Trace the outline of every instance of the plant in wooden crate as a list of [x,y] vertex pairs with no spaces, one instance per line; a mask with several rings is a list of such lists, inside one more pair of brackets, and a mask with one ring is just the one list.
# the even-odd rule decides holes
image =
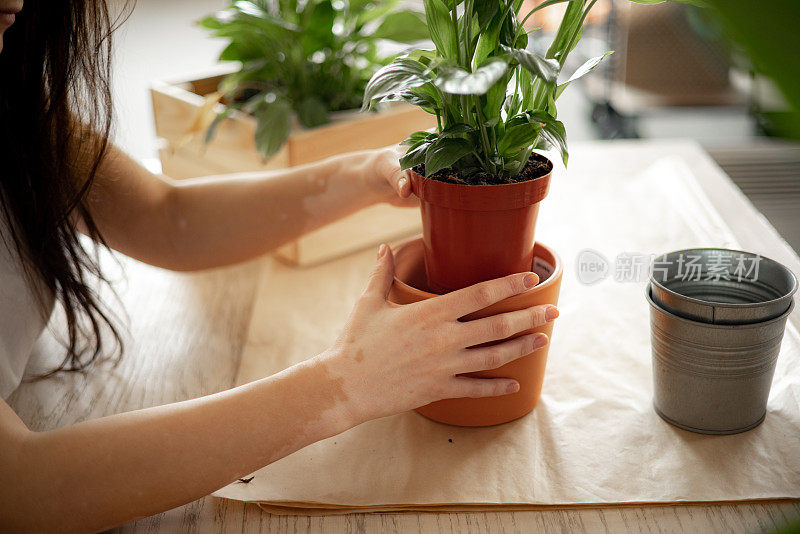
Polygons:
[[[378,51],[382,41],[405,42],[428,36],[424,21],[418,13],[399,8],[399,0],[309,0],[302,2],[287,0],[234,2],[226,9],[200,22],[215,35],[229,41],[220,58],[232,65],[241,63],[237,72],[211,73],[172,83],[155,82],[151,90],[156,130],[163,143],[159,151],[164,172],[172,177],[179,178],[244,171],[256,171],[306,164],[345,152],[378,148],[400,142],[412,130],[432,127],[436,121],[425,112],[406,104],[388,106],[379,113],[356,113],[368,77],[387,60]],[[276,252],[288,262],[303,265],[313,264],[418,231],[419,220],[412,211],[385,205],[376,205],[306,235]],[[348,108],[357,108],[353,113],[338,112]]]
[[420,13],[398,7],[398,0],[371,1],[367,0],[256,0],[234,2],[227,8],[201,20],[199,24],[211,30],[214,36],[230,40],[220,55],[220,60],[239,62],[242,68],[223,79],[214,97],[227,104],[210,125],[206,134],[207,139],[213,137],[216,125],[234,110],[242,110],[252,115],[258,122],[255,134],[256,146],[264,157],[272,156],[283,146],[289,136],[294,116],[302,127],[312,128],[329,123],[333,112],[358,109],[367,82],[372,74],[388,60],[378,47],[380,39],[404,43],[426,38],[428,33]]
[[[524,0],[424,0],[427,23],[434,50],[414,50],[378,70],[366,86],[364,107],[388,100],[400,100],[418,106],[437,118],[436,130],[413,132],[404,142],[410,146],[400,161],[402,167],[412,169],[412,188],[421,201],[423,239],[405,244],[397,250],[397,275],[390,298],[400,305],[512,273],[536,270],[542,282],[533,289],[494,308],[492,312],[517,310],[539,304],[556,303],[562,270],[557,254],[533,240],[539,202],[546,196],[553,164],[536,149],[554,149],[566,165],[568,157],[565,126],[557,119],[556,100],[572,82],[593,70],[608,53],[590,59],[559,83],[562,67],[582,36],[583,23],[597,0],[544,0],[524,14],[520,12]],[[490,399],[448,399],[418,409],[425,415],[439,421],[468,426],[496,424],[520,417],[534,408],[541,390],[547,351],[546,346],[503,367],[475,374],[484,377],[503,376],[517,378],[521,386],[517,393]],[[538,10],[566,2],[563,17],[544,56],[528,49],[529,34],[523,23]],[[552,322],[537,331],[552,333]],[[423,256],[426,276],[420,277]]]

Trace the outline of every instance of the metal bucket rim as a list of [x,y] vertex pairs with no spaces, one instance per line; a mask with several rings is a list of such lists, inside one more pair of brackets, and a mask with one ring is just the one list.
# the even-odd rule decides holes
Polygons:
[[[788,312],[793,305],[793,301],[792,297],[798,289],[798,279],[792,271],[781,263],[768,257],[755,253],[733,249],[720,248],[716,247],[702,247],[698,248],[683,249],[669,252],[658,255],[653,261],[663,258],[669,255],[699,251],[719,251],[752,255],[757,256],[764,260],[771,262],[779,267],[788,274],[792,282],[790,290],[779,297],[770,300],[747,303],[729,303],[698,299],[677,292],[667,287],[654,278],[651,272],[649,279],[651,284],[657,285],[660,290],[680,300],[693,304],[738,310],[766,307],[771,304],[775,304],[782,300],[787,299],[792,300],[792,306],[789,307]],[[648,295],[650,291],[648,288]]]
[[647,300],[651,307],[666,315],[670,318],[684,323],[722,330],[757,328],[763,327],[779,321],[783,321],[791,314],[794,309],[795,304],[792,298],[789,306],[785,312],[778,316],[765,321],[749,323],[735,324],[724,324],[710,323],[689,319],[675,314],[667,310],[654,301],[652,294],[651,283],[648,283],[645,290]]

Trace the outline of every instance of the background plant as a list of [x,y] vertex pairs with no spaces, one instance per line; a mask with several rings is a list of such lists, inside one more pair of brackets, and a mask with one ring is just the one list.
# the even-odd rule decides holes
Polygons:
[[372,74],[388,60],[379,53],[378,41],[384,39],[399,42],[410,42],[428,37],[424,21],[419,13],[398,8],[398,0],[255,0],[233,2],[230,7],[200,21],[201,25],[211,30],[214,36],[227,39],[229,43],[220,55],[220,60],[242,62],[240,70],[224,78],[216,96],[227,104],[225,111],[217,116],[207,130],[206,139],[211,140],[218,123],[236,108],[251,114],[257,119],[256,146],[265,157],[278,151],[288,138],[294,114],[301,125],[310,128],[330,122],[330,112],[358,108],[367,82]]
[[[522,0],[424,0],[427,24],[435,49],[414,51],[397,59],[376,72],[367,85],[364,97],[364,108],[385,100],[402,100],[418,106],[437,117],[438,127],[434,133],[416,131],[404,142],[410,146],[400,164],[405,169],[424,163],[426,176],[430,176],[440,170],[450,168],[466,180],[475,182],[476,175],[506,183],[523,170],[534,149],[557,149],[566,165],[568,157],[565,126],[557,119],[556,100],[571,83],[594,69],[609,52],[588,60],[559,84],[562,66],[581,38],[583,22],[597,0],[545,0],[527,13],[520,14]],[[524,23],[533,13],[557,3],[568,3],[560,24],[544,56],[527,49],[529,32],[524,29]],[[685,0],[696,5],[703,0]],[[658,3],[652,0],[641,0],[641,3]]]
[[771,78],[775,83],[785,98],[789,107],[785,112],[771,112],[773,122],[777,119],[780,123],[771,125],[782,135],[800,141],[800,62],[794,57],[800,48],[800,33],[797,29],[797,20],[800,20],[800,4],[794,0],[763,0],[755,4],[747,0],[707,0],[707,4],[712,8],[710,15],[722,23],[729,38],[742,48],[750,59],[755,70]]

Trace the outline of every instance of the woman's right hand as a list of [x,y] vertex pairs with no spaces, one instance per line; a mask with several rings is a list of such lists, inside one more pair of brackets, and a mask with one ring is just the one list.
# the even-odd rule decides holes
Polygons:
[[546,345],[549,339],[542,333],[528,334],[492,346],[469,348],[483,343],[505,339],[517,333],[543,325],[559,316],[555,305],[542,305],[462,323],[460,318],[533,287],[539,281],[534,273],[521,273],[482,283],[438,297],[403,306],[390,303],[387,298],[394,276],[394,259],[390,249],[383,244],[379,251],[377,264],[341,335],[331,349],[319,356],[316,363],[326,366],[329,377],[341,384],[340,399],[353,425],[369,420],[406,411],[445,398],[498,396],[518,392],[519,384],[510,378],[474,378],[459,376],[466,373],[497,368]]

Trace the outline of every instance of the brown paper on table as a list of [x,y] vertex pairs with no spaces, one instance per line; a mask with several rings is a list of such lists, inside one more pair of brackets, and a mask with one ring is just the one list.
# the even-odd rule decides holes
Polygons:
[[[252,482],[231,484],[214,495],[256,503],[277,514],[329,514],[371,511],[461,511],[533,509],[546,505],[564,506],[754,500],[800,498],[800,335],[789,322],[778,362],[765,422],[752,431],[732,436],[706,436],[683,431],[663,422],[651,408],[652,397],[649,310],[645,298],[646,260],[639,281],[624,281],[631,273],[625,254],[652,254],[698,246],[738,247],[735,238],[706,198],[687,165],[681,159],[663,159],[652,163],[646,170],[626,175],[614,166],[595,168],[575,153],[568,175],[557,176],[542,207],[536,237],[557,249],[565,263],[563,284],[541,400],[531,414],[511,423],[489,428],[461,428],[435,423],[413,412],[372,421],[310,446],[254,473]],[[263,276],[239,378],[240,383],[268,375],[325,349],[337,335],[363,285],[376,256],[372,250],[308,270],[296,270],[272,261]],[[576,263],[580,251],[589,248],[604,255],[610,262],[609,278],[594,285],[583,285],[577,280]]]

